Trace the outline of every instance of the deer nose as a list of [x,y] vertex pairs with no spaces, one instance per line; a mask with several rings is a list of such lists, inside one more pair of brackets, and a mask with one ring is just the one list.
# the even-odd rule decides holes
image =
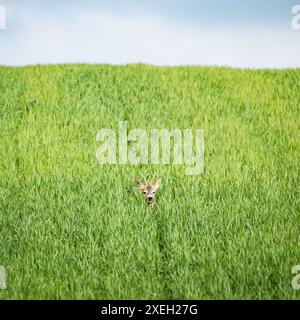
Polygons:
[[148,200],[151,201],[153,200],[153,197],[152,196],[148,196]]

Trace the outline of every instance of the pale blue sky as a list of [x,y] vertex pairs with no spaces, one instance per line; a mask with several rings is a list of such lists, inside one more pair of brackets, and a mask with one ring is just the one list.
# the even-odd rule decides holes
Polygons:
[[293,30],[291,26],[292,9],[300,0],[174,0],[99,0],[63,0],[42,1],[38,0],[0,0],[0,4],[6,8],[6,30],[0,30],[0,64],[9,65],[21,65],[41,63],[107,63],[120,64],[141,62],[159,65],[225,65],[241,67],[262,68],[300,67],[300,30]]

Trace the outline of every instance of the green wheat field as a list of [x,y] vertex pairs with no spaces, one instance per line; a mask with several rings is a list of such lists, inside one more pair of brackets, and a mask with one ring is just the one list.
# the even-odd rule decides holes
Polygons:
[[[4,266],[7,274],[6,289],[0,291],[0,299],[296,299],[300,299],[300,290],[294,290],[291,283],[293,279],[292,267],[300,263],[299,169],[300,97],[300,69],[280,70],[250,70],[202,67],[156,67],[144,65],[112,66],[108,65],[50,65],[52,66],[0,67],[0,265]],[[139,128],[149,131],[153,128],[204,128],[205,142],[204,174],[191,177],[185,174],[186,165],[123,165],[99,164],[96,158],[96,151],[100,144],[96,140],[97,132],[102,128],[118,129],[121,120],[128,121],[128,129]],[[157,204],[154,210],[148,208],[134,182],[142,174],[149,176],[154,172],[162,179],[161,187],[157,193]]]

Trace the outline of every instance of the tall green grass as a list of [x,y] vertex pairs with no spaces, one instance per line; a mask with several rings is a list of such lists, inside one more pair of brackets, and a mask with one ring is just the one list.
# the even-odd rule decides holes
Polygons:
[[[300,264],[299,201],[299,154],[300,70],[242,70],[226,68],[183,67],[163,68],[140,65],[119,66],[99,65],[55,65],[17,68],[0,67],[0,264],[7,269],[7,290],[0,290],[0,299],[139,299],[143,298],[180,299],[249,299],[299,299],[300,293],[292,288],[292,266]],[[199,176],[185,176],[185,166],[167,165],[100,165],[94,156],[97,148],[96,134],[100,128],[118,129],[119,120],[127,120],[129,128],[139,128],[147,130],[154,128],[203,128],[205,132],[205,173]],[[157,207],[153,212],[147,208],[134,183],[140,172],[148,174],[154,171],[162,178],[162,185],[157,194]]]

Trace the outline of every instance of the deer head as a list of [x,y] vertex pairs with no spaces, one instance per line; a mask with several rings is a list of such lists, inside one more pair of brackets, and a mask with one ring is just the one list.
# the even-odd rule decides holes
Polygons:
[[161,180],[162,179],[158,179],[155,183],[154,180],[155,175],[153,175],[150,183],[147,183],[147,182],[144,176],[142,176],[144,181],[144,183],[140,182],[141,181],[136,181],[136,185],[141,191],[142,192],[147,203],[150,207],[153,207],[155,202],[155,196],[156,192],[160,186]]

